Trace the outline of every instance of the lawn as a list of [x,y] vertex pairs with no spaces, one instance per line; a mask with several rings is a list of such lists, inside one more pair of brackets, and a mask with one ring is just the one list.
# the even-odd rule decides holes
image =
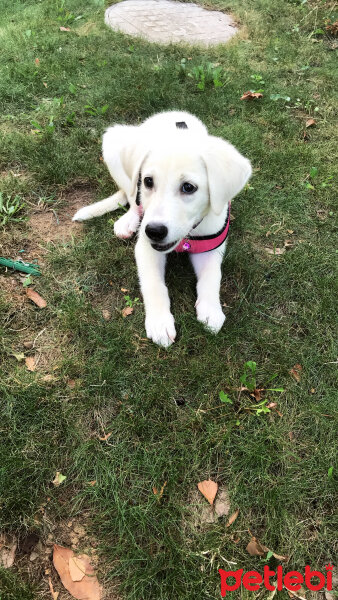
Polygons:
[[[334,84],[336,39],[327,25],[337,20],[333,2],[285,0],[208,0],[199,4],[231,11],[241,25],[241,32],[225,46],[203,49],[180,46],[162,47],[113,32],[103,24],[104,0],[2,0],[0,19],[1,59],[0,70],[0,193],[0,256],[39,263],[43,275],[24,280],[18,273],[0,266],[0,414],[0,529],[5,538],[20,542],[11,569],[0,568],[0,600],[35,600],[49,597],[48,576],[62,600],[67,598],[50,559],[53,542],[90,553],[108,600],[220,599],[219,567],[262,571],[265,564],[303,571],[306,564],[323,571],[328,561],[335,562],[337,521],[334,512],[337,476],[335,432],[337,358],[334,343],[335,307],[334,166],[337,145]],[[112,223],[119,215],[107,215],[81,226],[70,221],[77,207],[110,195],[115,189],[101,158],[101,135],[109,123],[138,123],[153,113],[174,108],[188,110],[203,120],[211,133],[229,140],[252,161],[254,173],[248,187],[233,201],[233,220],[223,270],[221,297],[228,320],[217,337],[206,332],[194,317],[195,281],[185,256],[170,256],[167,276],[178,333],[177,342],[166,351],[145,340],[144,317],[134,258],[134,242],[114,239]],[[206,502],[197,491],[197,483],[207,478],[216,481],[229,500],[229,514],[209,523],[204,517]],[[265,389],[255,398],[241,389],[249,360],[257,364],[253,387]],[[246,549],[252,536],[289,562],[277,560],[273,555],[251,556]],[[222,86],[215,86],[211,76],[202,90],[193,68],[218,72]],[[47,306],[40,310],[25,295],[28,286],[45,298]],[[263,98],[241,102],[244,91],[262,90]],[[232,598],[257,598],[259,593],[240,592],[233,592]],[[227,528],[227,518],[239,508],[238,519]],[[134,312],[124,319],[121,311],[131,302]],[[53,483],[57,471],[66,477],[60,485]],[[33,562],[29,542],[36,539]],[[284,589],[275,597],[290,598]],[[220,400],[221,390],[231,402]]]

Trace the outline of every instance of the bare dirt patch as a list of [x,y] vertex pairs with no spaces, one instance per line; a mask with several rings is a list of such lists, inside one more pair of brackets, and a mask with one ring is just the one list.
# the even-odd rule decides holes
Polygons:
[[93,202],[93,192],[86,188],[83,189],[76,189],[64,194],[62,200],[62,206],[54,208],[44,207],[35,209],[31,215],[28,224],[34,239],[39,245],[40,251],[44,248],[44,244],[61,242],[63,243],[69,240],[72,236],[80,234],[83,228],[81,224],[71,220],[76,211],[83,206]]

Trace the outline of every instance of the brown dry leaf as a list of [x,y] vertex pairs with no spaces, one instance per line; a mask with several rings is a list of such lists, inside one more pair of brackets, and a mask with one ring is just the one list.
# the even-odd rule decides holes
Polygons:
[[289,557],[287,556],[278,555],[277,553],[271,551],[273,555],[277,560],[284,561],[288,561],[289,559]]
[[53,554],[53,564],[59,575],[62,583],[71,595],[78,600],[101,600],[102,595],[101,592],[102,591],[89,558],[87,555],[78,555],[77,558],[84,566],[85,574],[81,581],[73,581],[70,574],[69,567],[69,561],[74,556],[74,552],[70,549],[59,546],[55,544]]
[[95,480],[91,480],[93,481],[89,481],[88,484],[88,485],[92,486],[96,485],[97,481]]
[[228,527],[232,525],[235,521],[237,518],[239,514],[239,509],[237,509],[230,517],[226,525]]
[[258,99],[263,97],[263,94],[258,92],[253,92],[249,90],[245,92],[244,93],[240,99],[241,100],[249,100]]
[[262,396],[262,392],[264,392],[264,388],[260,388],[258,389],[256,388],[250,395],[255,398],[255,399],[258,403],[260,401]]
[[28,370],[32,372],[36,370],[35,358],[32,356],[30,356],[25,358],[25,363]]
[[57,379],[54,375],[49,374],[42,376],[42,381],[46,382],[47,383],[51,383],[58,380]]
[[286,250],[286,248],[276,248],[270,249],[272,248],[265,247],[265,249],[268,254],[275,255],[283,255]]
[[102,441],[107,441],[109,439],[112,434],[112,432],[107,433],[105,436],[102,437],[99,437],[99,440]]
[[124,318],[128,316],[133,313],[133,307],[130,307],[129,306],[125,307],[122,311],[122,315]]
[[306,121],[306,128],[312,127],[312,126],[316,125],[316,123],[315,119],[311,118]]
[[277,407],[277,402],[269,402],[271,403],[267,404],[267,408],[272,409]]
[[71,29],[63,26],[62,25],[59,29],[60,29],[60,31],[67,32],[71,31],[69,30]]
[[156,498],[159,500],[162,498],[164,490],[167,484],[167,481],[165,481],[160,490],[159,492],[158,490],[154,485],[153,489],[152,487],[154,495],[158,497]]
[[301,378],[302,366],[298,363],[294,365],[294,366],[289,372],[292,377],[298,382],[299,382]]
[[69,570],[70,576],[73,582],[80,581],[83,579],[86,573],[86,568],[85,564],[81,559],[76,556],[71,556],[69,559]]
[[205,480],[203,481],[198,483],[197,486],[199,490],[202,494],[208,501],[211,505],[213,504],[218,488],[218,484],[215,482],[211,480]]
[[17,545],[16,541],[12,538],[8,538],[3,535],[0,535],[0,566],[6,569],[12,567],[14,563],[16,550],[17,549]]
[[59,592],[55,592],[53,586],[51,579],[51,577],[48,578],[49,587],[53,600],[57,600],[58,596],[59,596]]
[[294,230],[287,229],[287,231],[290,235],[294,233]]
[[72,379],[69,379],[67,382],[68,387],[72,389],[74,389],[76,385],[76,380]]
[[287,590],[289,597],[293,599],[296,598],[300,600],[306,600],[306,593],[303,587],[301,586],[299,590],[296,592],[291,590]]
[[45,82],[43,82],[44,87],[47,88],[48,88],[48,84]]
[[110,311],[105,309],[102,310],[102,315],[104,319],[104,320],[108,321],[110,320],[112,315]]
[[262,556],[266,554],[269,550],[266,546],[262,545],[257,539],[257,538],[253,536],[246,548],[247,552],[252,556]]
[[26,294],[28,298],[40,308],[43,308],[47,306],[47,303],[37,292],[30,288],[26,288]]
[[127,288],[123,288],[122,286],[121,291],[125,293],[129,291]]

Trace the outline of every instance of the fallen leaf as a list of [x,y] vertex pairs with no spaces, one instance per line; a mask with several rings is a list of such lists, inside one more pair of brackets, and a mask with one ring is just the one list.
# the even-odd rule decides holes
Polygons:
[[60,29],[60,31],[67,32],[71,31],[69,30],[71,29],[63,26],[62,25],[59,29]]
[[241,100],[249,100],[258,99],[264,96],[262,95],[264,94],[257,92],[253,92],[249,90],[245,92],[244,93],[240,99]]
[[124,319],[126,317],[133,313],[133,307],[130,307],[129,306],[125,307],[122,311],[122,315]]
[[287,590],[288,594],[290,598],[296,598],[300,600],[306,600],[305,591],[303,587],[301,586],[299,590],[296,592],[291,590]]
[[311,118],[306,121],[306,128],[312,127],[312,126],[316,125],[316,123],[315,119]]
[[40,62],[39,58],[36,58],[35,60],[35,64],[38,65],[40,64]]
[[267,408],[272,409],[277,407],[277,403],[275,402],[269,402],[271,403],[267,404]]
[[267,547],[259,542],[259,541],[256,537],[252,536],[252,538],[246,548],[247,552],[252,556],[263,556],[267,553],[270,553],[270,556],[274,556],[277,560],[283,561],[287,561],[289,557],[279,555],[271,550]]
[[59,575],[63,585],[73,597],[79,600],[100,600],[102,596],[101,593],[101,589],[93,568],[87,555],[78,555],[76,558],[84,564],[85,574],[81,581],[73,581],[70,574],[69,567],[69,561],[74,556],[74,552],[70,549],[59,546],[55,544],[53,552],[53,564]]
[[287,231],[290,235],[294,233],[294,231],[289,229],[287,229]]
[[125,293],[129,291],[127,288],[121,288],[121,291]]
[[56,472],[56,474],[54,480],[51,482],[57,487],[63,483],[65,481],[66,477],[67,476],[62,475],[60,472]]
[[23,344],[25,348],[29,349],[33,347],[33,342],[31,341],[24,341]]
[[0,535],[0,566],[6,569],[12,567],[14,563],[16,550],[17,549],[17,545],[16,541],[12,538],[8,538],[3,535]]
[[89,481],[88,484],[88,485],[92,486],[96,485],[97,481],[95,480],[91,480],[93,481]]
[[99,437],[99,440],[102,441],[107,441],[109,439],[112,434],[112,432],[107,433],[105,436],[102,437]]
[[47,382],[45,383],[50,383],[58,380],[57,379],[54,375],[49,374],[42,376],[42,381]]
[[260,401],[262,396],[262,392],[264,392],[264,389],[262,388],[259,389],[255,388],[253,392],[250,395],[255,398],[255,399],[258,403]]
[[85,564],[81,559],[76,556],[71,556],[69,559],[69,570],[70,576],[73,582],[80,581],[83,579],[86,573],[86,568]]
[[53,600],[57,600],[58,596],[59,596],[59,592],[55,592],[53,586],[51,579],[51,577],[48,578],[49,587]]
[[102,315],[104,319],[104,320],[108,321],[112,318],[110,317],[112,316],[110,311],[105,309],[102,310]]
[[76,380],[72,379],[69,379],[67,382],[68,387],[72,389],[76,386]]
[[301,378],[302,366],[298,363],[294,365],[294,366],[289,372],[292,377],[298,382],[299,382]]
[[47,302],[34,290],[30,288],[26,288],[26,294],[28,298],[40,308],[43,308],[47,306]]
[[30,356],[25,358],[25,363],[28,370],[32,372],[36,370],[35,358],[32,356]]
[[228,527],[232,525],[235,521],[237,518],[239,514],[239,509],[237,509],[230,517],[226,525]]
[[45,82],[43,82],[44,87],[47,88],[48,88],[48,84]]
[[218,484],[215,482],[211,480],[205,480],[203,481],[198,483],[197,486],[199,490],[202,494],[208,501],[211,505],[213,504],[218,488]]
[[272,248],[265,247],[265,249],[268,254],[275,255],[283,255],[286,250],[286,248],[276,248],[270,249]]
[[256,537],[252,537],[251,541],[249,543],[246,548],[247,552],[252,556],[264,556],[269,550],[266,546],[262,545],[257,539]]
[[153,489],[152,487],[154,495],[158,497],[156,498],[159,500],[162,498],[164,490],[167,484],[167,481],[165,481],[160,490],[159,492],[158,490],[154,485]]
[[24,353],[12,353],[12,357],[13,355],[16,359],[16,360],[20,362],[21,361],[25,359],[25,357]]

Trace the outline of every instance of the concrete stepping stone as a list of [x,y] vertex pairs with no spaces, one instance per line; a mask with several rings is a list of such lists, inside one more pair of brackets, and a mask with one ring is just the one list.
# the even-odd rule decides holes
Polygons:
[[150,41],[165,44],[182,42],[194,45],[198,44],[208,46],[227,42],[238,30],[232,17],[222,12],[206,10],[196,4],[180,2],[173,0],[126,0],[111,6],[105,11],[105,22],[113,29],[134,36],[143,37]]

